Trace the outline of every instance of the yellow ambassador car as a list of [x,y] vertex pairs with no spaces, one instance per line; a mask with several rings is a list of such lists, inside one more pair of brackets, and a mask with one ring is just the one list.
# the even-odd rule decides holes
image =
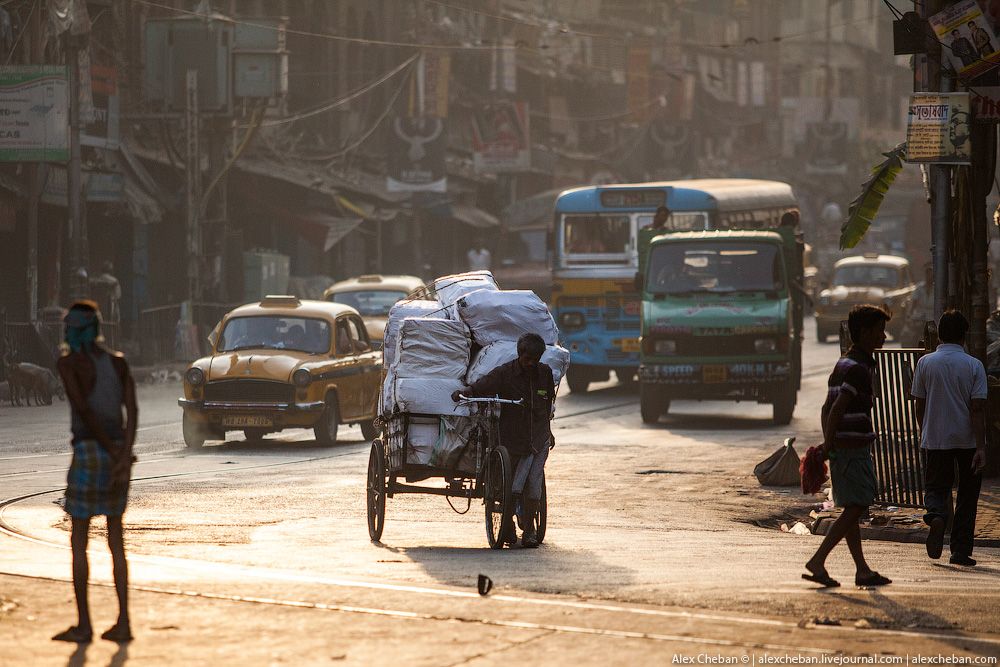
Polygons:
[[385,275],[371,274],[337,282],[323,292],[325,300],[350,306],[358,310],[366,326],[374,347],[380,350],[390,308],[397,302],[415,290],[423,286],[423,281],[416,276],[402,275]]
[[374,425],[381,379],[382,355],[374,350],[360,314],[349,306],[321,301],[307,301],[288,296],[267,296],[263,301],[238,307],[225,316],[211,336],[212,354],[193,362],[184,374],[184,397],[178,400],[183,412],[183,434],[187,447],[200,448],[206,440],[224,440],[228,431],[241,430],[248,440],[258,440],[266,434],[289,428],[313,428],[318,443],[334,444],[340,424],[360,424],[365,439],[376,437]]
[[887,328],[893,339],[898,340],[902,329],[908,318],[916,286],[911,276],[908,260],[902,257],[872,253],[844,258],[835,263],[832,284],[818,295],[815,313],[818,342],[825,342],[828,336],[838,336],[840,320],[846,320],[852,307],[861,304],[883,305],[891,311],[892,317]]

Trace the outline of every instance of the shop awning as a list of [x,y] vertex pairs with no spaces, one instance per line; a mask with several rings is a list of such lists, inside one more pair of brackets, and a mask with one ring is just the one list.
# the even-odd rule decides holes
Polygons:
[[327,252],[348,234],[362,224],[363,218],[350,218],[334,216],[325,211],[315,210],[307,210],[302,212],[284,211],[280,213],[280,219],[287,220],[302,237],[318,245],[322,244],[324,252]]
[[499,226],[499,220],[494,216],[476,207],[460,204],[452,204],[451,209],[452,217],[461,222],[478,229],[486,229]]
[[556,199],[564,190],[560,188],[541,192],[515,202],[504,209],[502,216],[505,226],[510,229],[519,229],[547,227],[551,224]]

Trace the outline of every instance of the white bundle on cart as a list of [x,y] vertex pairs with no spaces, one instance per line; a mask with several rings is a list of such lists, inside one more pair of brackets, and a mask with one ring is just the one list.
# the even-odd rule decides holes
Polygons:
[[499,341],[516,341],[523,333],[534,333],[540,335],[546,345],[556,345],[558,341],[558,330],[547,306],[534,292],[527,290],[495,291],[480,290],[463,296],[457,303],[458,315],[468,326],[477,344],[484,347]]
[[389,312],[383,338],[383,366],[387,369],[394,363],[399,329],[404,319],[411,317],[434,318],[447,319],[448,315],[441,303],[435,300],[402,300],[393,305]]
[[452,319],[460,319],[457,304],[461,298],[471,293],[481,291],[499,291],[499,288],[491,272],[483,270],[451,275],[438,278],[433,282],[433,287],[439,301],[447,308],[448,316]]
[[471,343],[467,327],[459,321],[428,318],[405,318],[400,325],[394,360],[387,370],[382,397],[383,413],[388,414],[394,411],[425,414],[470,415],[470,408],[459,406],[451,400],[451,393],[465,386],[465,377],[470,359]]
[[[511,362],[518,357],[517,350],[517,345],[515,341],[499,341],[490,344],[479,350],[467,374],[466,380],[470,385],[476,382],[500,365]],[[552,368],[555,387],[558,386],[570,363],[570,352],[564,347],[548,345],[540,361]]]

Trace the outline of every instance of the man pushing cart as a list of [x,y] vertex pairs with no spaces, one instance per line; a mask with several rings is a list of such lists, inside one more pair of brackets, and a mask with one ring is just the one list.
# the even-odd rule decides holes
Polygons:
[[[539,545],[534,518],[539,511],[544,485],[544,467],[550,450],[554,445],[550,424],[554,408],[555,388],[552,368],[540,361],[547,347],[539,334],[525,333],[517,341],[517,359],[498,366],[465,390],[456,390],[451,397],[456,402],[469,398],[485,398],[496,397],[514,402],[501,405],[499,423],[500,440],[507,449],[512,459],[513,476],[512,487],[518,520],[523,532],[521,543],[525,548],[535,548]],[[501,539],[507,545],[515,545],[518,537],[511,522],[502,528]]]

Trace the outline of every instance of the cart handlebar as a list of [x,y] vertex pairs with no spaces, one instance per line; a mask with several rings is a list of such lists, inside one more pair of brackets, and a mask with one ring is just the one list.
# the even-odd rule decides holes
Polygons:
[[523,399],[514,400],[508,399],[503,399],[498,397],[486,398],[480,398],[468,397],[462,394],[459,394],[460,404],[479,403],[500,404],[523,405]]

